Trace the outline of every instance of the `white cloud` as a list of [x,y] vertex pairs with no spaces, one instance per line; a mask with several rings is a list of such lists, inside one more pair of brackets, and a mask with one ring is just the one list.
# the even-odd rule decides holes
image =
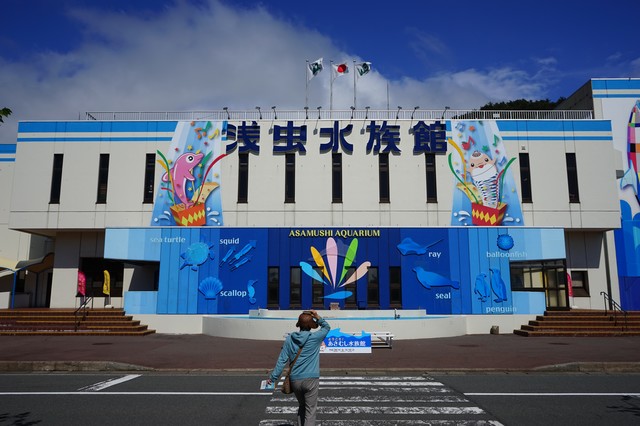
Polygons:
[[[358,52],[343,52],[329,36],[274,17],[262,8],[237,9],[211,0],[197,10],[186,2],[180,2],[151,16],[139,17],[113,12],[107,13],[89,9],[75,9],[70,14],[86,28],[80,47],[68,53],[44,52],[30,58],[11,61],[0,59],[0,85],[3,89],[1,104],[13,110],[13,115],[0,126],[0,143],[15,142],[18,120],[73,120],[86,111],[180,111],[210,109],[251,110],[258,104],[266,110],[276,104],[279,110],[303,108],[305,101],[305,61],[325,57],[325,71],[309,82],[309,106],[313,109],[319,105],[329,108],[329,58],[352,58],[360,62]],[[438,75],[421,80],[406,78],[389,82],[376,67],[375,58],[365,58],[373,62],[373,72],[357,80],[357,106],[378,109],[395,108],[399,105],[438,109],[446,105],[456,108],[477,108],[489,101],[537,97],[544,89],[525,72],[507,68],[488,70],[471,69]],[[347,110],[353,104],[353,73],[334,81],[333,108]],[[431,43],[431,48],[444,49],[437,40],[422,40]]]

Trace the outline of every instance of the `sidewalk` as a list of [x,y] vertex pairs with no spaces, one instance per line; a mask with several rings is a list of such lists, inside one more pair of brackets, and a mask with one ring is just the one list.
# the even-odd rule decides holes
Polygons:
[[[350,373],[409,371],[415,372],[454,371],[609,371],[640,372],[640,337],[522,337],[510,334],[496,335],[487,334],[455,337],[394,341],[393,348],[374,348],[371,354],[321,354],[321,370]],[[203,335],[180,335],[155,334],[143,337],[91,336],[0,336],[0,372],[15,371],[89,371],[122,370],[179,371],[242,372],[265,373],[273,367],[281,347],[281,342],[222,338]]]

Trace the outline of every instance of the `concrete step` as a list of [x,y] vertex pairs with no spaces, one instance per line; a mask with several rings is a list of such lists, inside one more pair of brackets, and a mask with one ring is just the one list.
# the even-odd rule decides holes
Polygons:
[[144,336],[155,333],[155,330],[129,331],[96,330],[81,330],[77,331],[67,330],[60,330],[58,331],[54,330],[46,331],[42,330],[38,331],[12,330],[4,331],[0,329],[0,335],[15,336],[72,336]]
[[0,335],[134,335],[138,336],[155,333],[155,330],[149,330],[147,326],[141,324],[130,315],[126,315],[123,309],[89,309],[76,316],[76,309],[18,309],[0,310]]
[[636,331],[556,331],[530,331],[519,329],[514,330],[514,334],[525,337],[608,337],[631,336],[640,336],[640,330]]
[[586,310],[581,309],[565,311],[546,311],[543,316],[538,316],[527,324],[521,326],[520,330],[514,330],[514,334],[527,337],[538,336],[603,336],[640,335],[640,312],[636,311],[624,313],[600,310]]

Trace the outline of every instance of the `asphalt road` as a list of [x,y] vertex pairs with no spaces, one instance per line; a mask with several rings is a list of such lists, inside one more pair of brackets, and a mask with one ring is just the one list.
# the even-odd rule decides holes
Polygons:
[[[318,417],[323,426],[369,425],[425,425],[437,420],[442,425],[569,425],[635,425],[640,423],[640,374],[528,373],[459,373],[455,374],[380,376],[323,375],[321,385]],[[9,373],[0,375],[0,425],[125,425],[253,425],[268,426],[294,424],[296,403],[291,396],[259,390],[260,376],[195,372],[184,374],[124,372],[120,373]]]

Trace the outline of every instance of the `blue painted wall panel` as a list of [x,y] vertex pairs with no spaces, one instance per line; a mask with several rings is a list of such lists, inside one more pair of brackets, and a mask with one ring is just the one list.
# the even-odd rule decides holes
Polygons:
[[[358,308],[367,309],[367,264],[379,270],[380,308],[389,307],[389,266],[401,267],[403,309],[424,309],[430,314],[508,314],[534,309],[539,303],[537,293],[511,293],[510,261],[564,258],[563,229],[505,228],[427,228],[361,229],[365,234],[356,237],[343,234],[347,230],[325,229],[321,235],[304,235],[309,230],[250,228],[161,228],[161,237],[154,237],[156,230],[108,230],[107,244],[112,256],[125,254],[121,247],[139,247],[141,237],[157,243],[148,245],[159,252],[160,270],[159,289],[157,295],[157,312],[167,314],[244,313],[267,305],[267,267],[278,267],[280,271],[280,309],[300,306],[298,302],[289,300],[290,268],[308,264],[310,270],[319,262],[325,265],[331,279],[324,278],[324,308],[336,300],[343,308],[349,293],[356,292]],[[302,309],[313,307],[313,286],[312,271],[302,272]],[[350,283],[350,272],[341,276],[351,246],[351,268],[359,268],[358,279]],[[327,253],[331,246],[328,242],[334,243],[338,253],[336,266],[331,266]],[[498,239],[507,236],[513,239],[512,247],[499,248]],[[312,254],[312,246],[323,260],[317,260]],[[126,241],[113,242],[119,238]]]

